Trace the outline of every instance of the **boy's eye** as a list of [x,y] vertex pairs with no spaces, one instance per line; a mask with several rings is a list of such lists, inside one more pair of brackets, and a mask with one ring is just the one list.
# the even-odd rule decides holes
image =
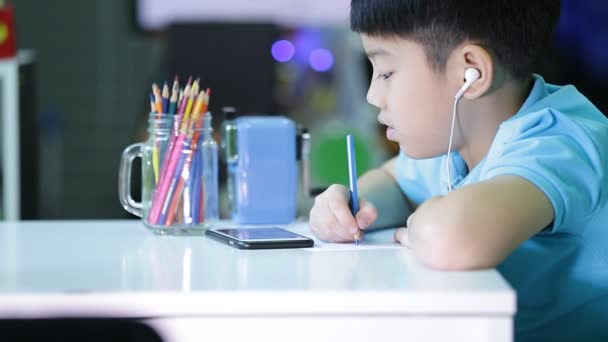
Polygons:
[[380,78],[384,80],[388,80],[393,74],[393,72],[388,72],[390,73],[379,74],[378,76],[379,80]]

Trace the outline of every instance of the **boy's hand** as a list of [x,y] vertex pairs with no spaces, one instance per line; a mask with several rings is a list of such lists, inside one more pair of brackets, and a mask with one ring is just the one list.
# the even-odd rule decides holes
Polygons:
[[[398,228],[395,232],[394,237],[395,241],[407,247],[410,247],[410,237],[412,236],[411,229],[412,225],[415,224],[416,219],[417,215],[416,214],[420,211],[424,212],[428,206],[431,206],[445,196],[437,196],[430,198],[420,205],[419,208],[410,215],[407,220],[405,228]],[[413,238],[418,237],[414,234],[418,232],[415,229]]]
[[342,185],[332,185],[324,192],[315,198],[314,204],[310,212],[309,225],[311,230],[316,237],[324,241],[331,242],[353,242],[355,234],[359,229],[363,230],[372,224],[377,219],[377,210],[370,202],[360,199],[360,209],[355,217],[350,213],[349,202],[350,197],[348,188]]
[[406,247],[410,248],[409,233],[409,229],[411,220],[413,216],[413,214],[409,216],[405,227],[398,228],[395,230],[394,237],[395,242],[399,243]]

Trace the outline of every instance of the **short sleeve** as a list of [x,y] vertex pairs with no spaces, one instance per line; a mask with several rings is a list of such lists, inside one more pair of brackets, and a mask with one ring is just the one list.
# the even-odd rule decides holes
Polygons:
[[515,175],[524,178],[537,186],[549,198],[554,210],[554,220],[548,231],[578,233],[582,223],[595,215],[605,200],[606,184],[605,176],[606,170],[606,149],[608,133],[608,126],[600,124],[588,126],[569,119],[563,114],[546,110],[545,112],[531,117],[528,121],[514,124],[507,128],[511,136],[491,151],[490,160],[486,164],[483,178],[487,179],[502,175]]

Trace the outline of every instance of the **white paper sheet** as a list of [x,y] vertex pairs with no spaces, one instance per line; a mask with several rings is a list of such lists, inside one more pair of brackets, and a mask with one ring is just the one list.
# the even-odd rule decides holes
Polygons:
[[384,229],[366,233],[365,238],[358,246],[354,242],[348,243],[329,243],[321,241],[312,235],[307,222],[299,222],[285,228],[295,233],[306,236],[313,239],[315,243],[315,247],[302,249],[312,252],[335,251],[350,251],[371,250],[394,249],[401,249],[406,247],[398,243],[394,242],[394,229]]
[[364,241],[358,245],[354,243],[326,243],[315,240],[315,246],[311,248],[305,248],[305,250],[312,252],[335,251],[352,251],[369,250],[392,249],[400,249],[405,248],[405,246],[395,243],[366,242]]

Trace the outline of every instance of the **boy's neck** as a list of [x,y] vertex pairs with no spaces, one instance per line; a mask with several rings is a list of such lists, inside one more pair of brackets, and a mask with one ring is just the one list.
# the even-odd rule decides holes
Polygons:
[[530,93],[533,82],[531,77],[524,81],[514,80],[512,79],[503,83],[485,95],[473,101],[461,101],[459,107],[458,121],[464,142],[458,150],[461,156],[467,164],[469,170],[472,170],[487,154],[493,142],[499,127],[501,123],[513,116],[517,113]]

